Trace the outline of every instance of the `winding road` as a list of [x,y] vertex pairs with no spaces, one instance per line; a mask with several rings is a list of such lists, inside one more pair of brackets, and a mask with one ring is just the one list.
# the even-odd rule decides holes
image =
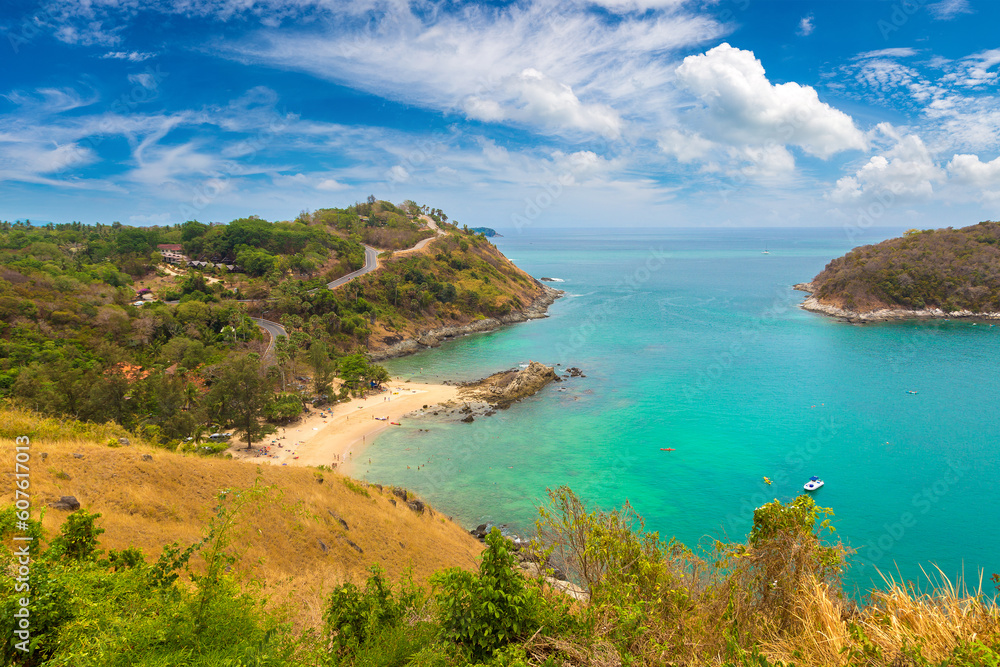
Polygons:
[[340,287],[349,282],[355,278],[373,271],[378,268],[378,257],[379,251],[371,246],[364,245],[365,253],[365,263],[362,268],[341,277],[327,284],[328,289],[332,290]]
[[[363,267],[328,283],[327,288],[331,290],[337,289],[358,277],[374,271],[378,268],[378,255],[380,251],[373,247],[363,244],[365,251],[365,263]],[[260,328],[266,330],[270,336],[270,342],[264,353],[265,358],[273,353],[276,338],[280,336],[287,337],[287,332],[283,326],[275,322],[259,318],[251,318]],[[410,248],[394,253],[398,256],[420,251],[436,238],[446,235],[429,216],[423,215],[419,218],[424,221],[430,229],[435,230],[436,236],[423,239]]]
[[261,318],[251,317],[250,319],[254,321],[258,327],[266,331],[270,334],[270,342],[263,355],[264,359],[272,354],[275,345],[276,337],[287,337],[287,332],[283,326],[275,322]]

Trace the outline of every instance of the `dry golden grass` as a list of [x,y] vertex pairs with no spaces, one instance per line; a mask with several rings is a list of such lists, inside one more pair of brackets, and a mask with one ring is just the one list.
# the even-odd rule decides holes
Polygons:
[[799,594],[796,613],[804,628],[800,635],[783,637],[764,646],[769,657],[807,666],[835,667],[869,663],[850,658],[850,648],[858,655],[864,654],[864,647],[850,632],[849,623],[853,623],[864,635],[870,647],[875,648],[882,657],[870,664],[893,664],[902,659],[904,650],[919,647],[922,655],[930,664],[942,664],[960,643],[977,640],[990,641],[1000,632],[1000,613],[992,601],[983,595],[982,580],[971,592],[961,581],[954,585],[939,569],[932,575],[927,575],[930,592],[920,592],[911,584],[903,584],[883,574],[886,588],[871,590],[869,603],[857,609],[829,591],[828,585],[813,581]]
[[977,637],[988,637],[1000,631],[1000,615],[996,606],[984,600],[981,579],[971,592],[961,580],[955,585],[938,569],[936,574],[926,576],[933,587],[929,593],[921,593],[912,586],[898,582],[892,577],[884,577],[887,589],[873,591],[862,622],[865,633],[872,642],[883,648],[883,654],[888,654],[891,649],[901,647],[904,643],[909,646],[922,645],[923,656],[933,663],[943,661],[962,640],[968,641]]
[[[249,488],[257,481],[276,487],[273,500],[250,509],[240,523],[239,538],[234,545],[241,554],[238,572],[260,582],[274,605],[290,605],[298,627],[318,626],[325,596],[332,587],[345,581],[363,581],[371,564],[379,564],[393,581],[410,571],[417,582],[425,585],[433,571],[452,566],[474,568],[482,546],[462,528],[432,509],[417,514],[389,492],[354,481],[368,496],[350,489],[341,475],[312,468],[263,466],[236,461],[178,454],[138,443],[131,434],[132,447],[108,447],[107,440],[124,432],[118,427],[97,426],[91,435],[99,435],[95,442],[81,434],[83,427],[33,416],[29,411],[0,407],[2,466],[7,476],[14,474],[14,434],[30,435],[30,491],[35,512],[64,495],[74,495],[85,509],[103,514],[97,524],[106,531],[99,539],[104,550],[138,546],[150,560],[156,560],[164,545],[178,541],[182,547],[200,540],[215,509],[219,490]],[[42,521],[48,536],[54,536],[68,513],[48,508]],[[0,494],[0,503],[13,502],[13,486],[6,483]]]

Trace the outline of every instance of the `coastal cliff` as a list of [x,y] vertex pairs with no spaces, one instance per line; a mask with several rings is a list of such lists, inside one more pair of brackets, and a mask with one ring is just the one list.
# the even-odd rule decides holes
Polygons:
[[793,289],[809,293],[805,300],[799,305],[802,309],[826,315],[854,323],[878,322],[895,320],[972,318],[977,319],[1000,319],[1000,312],[979,312],[968,310],[946,311],[940,308],[922,309],[912,309],[884,307],[866,311],[853,310],[822,301],[814,296],[815,286],[811,283],[800,283],[793,285]]
[[793,288],[810,293],[801,305],[804,309],[855,322],[865,322],[906,319],[955,318],[1000,319],[1000,222],[984,222],[960,229],[910,230],[904,236],[873,245],[859,247],[832,261],[811,282],[797,284]]
[[388,336],[371,344],[368,356],[374,361],[380,361],[414,353],[427,348],[440,346],[441,342],[469,334],[493,331],[503,326],[547,317],[547,309],[565,292],[536,283],[542,292],[523,309],[513,311],[504,315],[479,319],[463,324],[420,329],[401,340]]

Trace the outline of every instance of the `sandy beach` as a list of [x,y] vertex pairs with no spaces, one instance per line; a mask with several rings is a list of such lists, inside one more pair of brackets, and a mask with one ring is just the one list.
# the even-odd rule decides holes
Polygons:
[[339,468],[342,463],[360,455],[364,448],[373,441],[374,437],[387,428],[393,428],[392,422],[402,422],[405,415],[428,405],[437,405],[457,398],[458,388],[454,386],[403,381],[393,381],[385,391],[324,409],[313,408],[307,417],[287,427],[279,427],[278,432],[249,451],[238,446],[229,450],[235,457],[275,465],[328,466]]

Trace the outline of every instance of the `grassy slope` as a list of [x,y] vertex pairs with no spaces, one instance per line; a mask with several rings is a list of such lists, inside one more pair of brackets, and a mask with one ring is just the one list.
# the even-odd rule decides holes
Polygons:
[[[526,307],[543,293],[543,288],[529,275],[511,262],[494,246],[483,238],[471,237],[454,231],[446,236],[434,240],[421,251],[382,258],[380,270],[359,280],[362,296],[379,305],[386,316],[377,318],[370,341],[371,349],[376,350],[433,328],[465,324],[485,316],[497,317]],[[390,290],[384,287],[386,279],[395,279],[405,287],[407,273],[412,267],[439,282],[455,284],[459,298],[453,303],[433,303],[432,307],[408,312],[395,306]],[[481,300],[473,307],[463,297],[469,293],[477,293]]]
[[912,233],[874,245],[860,247],[833,261],[813,280],[814,296],[824,304],[864,312],[885,308],[963,310],[978,312],[1000,312],[1000,223],[984,222],[979,224],[959,229],[930,230]]
[[[280,500],[257,510],[244,522],[246,550],[239,565],[246,574],[263,582],[276,602],[293,601],[298,624],[318,626],[322,602],[331,587],[345,581],[362,581],[373,562],[382,566],[393,581],[411,569],[415,580],[424,584],[435,570],[453,566],[473,568],[482,546],[462,528],[434,510],[418,514],[399,501],[392,506],[392,492],[354,483],[368,492],[370,498],[349,489],[341,475],[309,468],[262,466],[230,460],[184,456],[135,442],[129,447],[107,447],[107,438],[121,430],[102,426],[75,427],[25,411],[5,408],[0,411],[3,470],[14,470],[12,437],[21,433],[31,436],[31,491],[34,513],[62,495],[74,495],[85,509],[103,514],[97,523],[107,531],[99,538],[103,549],[123,549],[133,544],[144,551],[148,561],[157,559],[163,545],[178,541],[183,547],[200,539],[220,489],[252,487],[258,475],[263,483],[276,485],[282,494]],[[47,508],[44,523],[48,535],[55,535],[67,512]],[[13,503],[13,488],[7,484],[0,493],[0,504]],[[346,531],[330,512],[344,519],[350,528]],[[365,553],[358,553],[346,540],[356,543]]]

